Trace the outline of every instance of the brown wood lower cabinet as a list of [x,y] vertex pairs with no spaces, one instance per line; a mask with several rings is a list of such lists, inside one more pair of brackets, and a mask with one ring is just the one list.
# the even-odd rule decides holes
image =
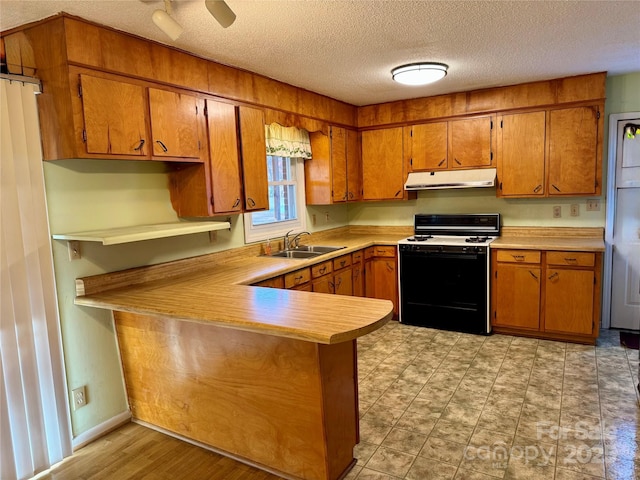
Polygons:
[[203,444],[258,467],[280,473],[287,478],[300,478],[314,480],[334,480],[342,477],[354,463],[353,449],[358,441],[358,402],[355,340],[334,344],[324,344],[215,326],[210,324],[121,312],[114,312],[125,380],[133,418]]
[[276,277],[258,282],[255,286],[292,289],[352,296],[387,299],[393,302],[395,315],[397,316],[398,294],[397,250],[395,246],[386,245],[371,247],[325,261]]
[[364,256],[364,262],[365,296],[371,298],[385,299],[392,301],[394,308],[394,316],[397,317],[398,313],[398,282],[397,259],[397,246],[374,246],[365,249]]
[[601,273],[602,254],[598,252],[511,250],[492,250],[492,325],[495,332],[530,336],[594,344],[599,332]]

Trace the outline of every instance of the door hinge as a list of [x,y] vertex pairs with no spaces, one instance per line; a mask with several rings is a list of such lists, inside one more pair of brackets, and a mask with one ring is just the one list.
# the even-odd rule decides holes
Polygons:
[[198,142],[198,150],[201,150],[201,143],[199,139]]
[[333,129],[334,128],[330,127],[329,132],[329,138],[332,139]]
[[503,189],[503,185],[501,181],[499,184],[500,191],[501,190]]
[[498,318],[497,317],[497,311],[494,311],[494,319]]
[[599,119],[600,119],[600,113],[599,109],[597,109],[596,118]]
[[494,273],[495,278],[497,278],[498,273],[497,269]]
[[490,128],[492,131],[493,127],[493,121],[490,121]]
[[493,152],[490,152],[490,161],[494,160],[493,159]]
[[198,115],[198,110],[199,110],[197,105],[195,106],[196,116]]
[[78,85],[78,95],[79,97],[83,97],[83,94],[82,85],[80,82]]
[[413,129],[411,129],[410,132],[410,137],[413,137]]
[[85,142],[86,144],[87,138],[86,129],[83,129],[82,134],[82,138],[83,142]]
[[205,117],[208,117],[208,106],[205,102],[205,106],[203,112],[203,113]]
[[413,166],[413,160],[411,157],[410,161],[410,165]]
[[501,120],[500,123],[500,128],[503,128],[503,120]]

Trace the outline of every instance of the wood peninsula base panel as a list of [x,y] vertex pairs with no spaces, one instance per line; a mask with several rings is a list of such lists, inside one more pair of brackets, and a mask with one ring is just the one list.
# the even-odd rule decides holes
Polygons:
[[328,345],[166,318],[119,312],[114,313],[128,396],[134,418],[212,447],[253,465],[281,473],[288,478],[335,480],[341,478],[354,464],[353,449],[358,440],[358,408],[355,340]]

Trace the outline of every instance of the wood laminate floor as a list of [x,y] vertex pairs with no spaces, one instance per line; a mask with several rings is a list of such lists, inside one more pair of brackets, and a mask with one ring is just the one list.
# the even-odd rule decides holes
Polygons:
[[277,480],[279,477],[238,462],[202,448],[179,440],[135,423],[129,423],[77,451],[39,479],[54,480],[157,480],[161,479],[174,480]]

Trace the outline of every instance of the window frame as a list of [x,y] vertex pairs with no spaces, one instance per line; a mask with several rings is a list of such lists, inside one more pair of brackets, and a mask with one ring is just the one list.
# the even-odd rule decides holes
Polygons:
[[[295,179],[296,203],[297,215],[297,219],[252,226],[252,212],[243,213],[245,244],[254,243],[284,236],[288,232],[292,230],[297,232],[306,230],[306,209],[305,186],[304,159],[299,157],[284,157],[296,162],[295,167],[296,174]],[[269,182],[269,186],[283,183],[279,181],[275,182]],[[267,156],[265,156],[265,163],[267,160]]]

